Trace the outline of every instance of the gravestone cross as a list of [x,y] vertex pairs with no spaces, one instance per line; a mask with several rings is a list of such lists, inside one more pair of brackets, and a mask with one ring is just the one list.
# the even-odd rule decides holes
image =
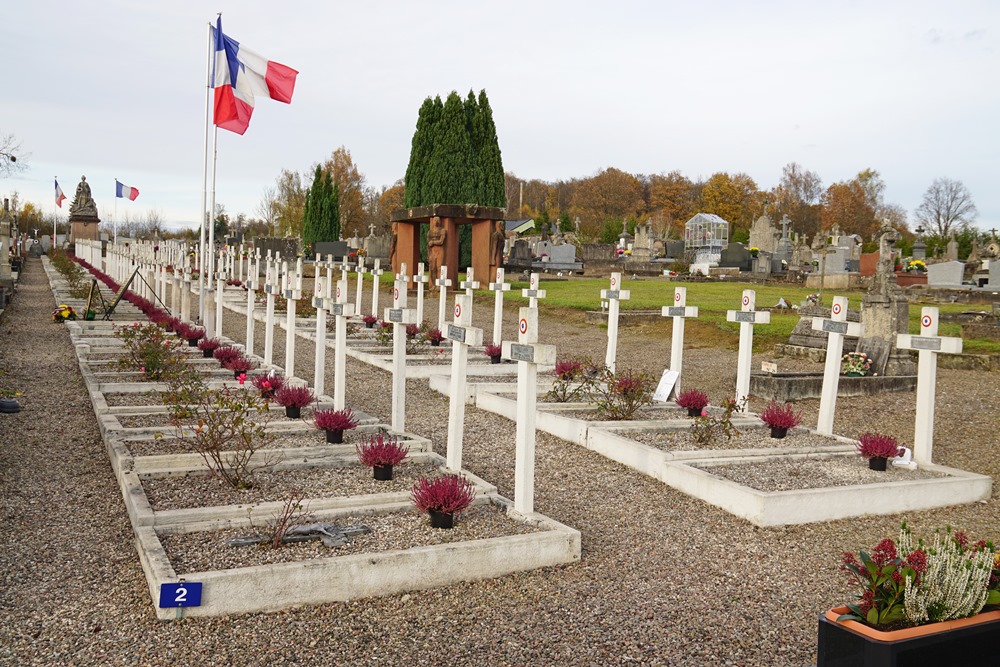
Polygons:
[[743,290],[740,311],[731,310],[727,311],[727,322],[740,322],[740,332],[736,390],[736,401],[742,405],[743,412],[747,410],[747,406],[745,402],[749,395],[750,380],[752,357],[753,327],[757,324],[770,324],[770,313],[765,311],[761,312],[755,311],[755,290]]
[[[183,273],[182,277],[183,285],[181,292],[180,300],[181,304],[180,308],[181,318],[186,321],[190,321],[191,313],[191,308],[190,308],[192,292],[192,274],[189,266],[186,263],[183,268]],[[175,267],[175,274],[177,270]],[[116,253],[115,257],[118,257]]]
[[661,317],[672,317],[672,333],[670,369],[678,373],[678,377],[673,389],[679,394],[682,380],[683,347],[684,341],[685,318],[692,317],[698,317],[698,307],[686,307],[686,287],[675,287],[674,306],[663,306],[661,310]]
[[510,290],[510,283],[504,281],[505,275],[505,269],[499,266],[496,270],[496,281],[489,283],[489,290],[494,291],[495,297],[494,316],[492,340],[493,344],[497,344],[501,341],[502,329],[504,291],[505,292]]
[[[314,264],[315,273],[312,305],[316,308],[316,327],[313,388],[315,394],[319,396],[325,393],[325,365],[327,314],[327,306],[332,303],[331,296],[333,265],[333,256],[328,254],[327,260],[323,261],[318,257]],[[321,274],[323,268],[327,269],[325,279]]]
[[286,264],[285,279],[286,316],[285,373],[285,378],[292,378],[294,374],[296,333],[296,317],[297,301],[302,298],[303,271],[303,261],[301,257],[297,260],[294,276],[289,272]]
[[367,271],[363,258],[358,258],[358,262],[354,270],[357,275],[356,300],[355,303],[355,312],[360,315],[363,295],[363,276]]
[[274,331],[275,319],[275,295],[280,292],[280,278],[279,269],[280,253],[276,253],[272,259],[270,250],[268,250],[267,268],[264,287],[266,296],[264,362],[265,366],[273,366]]
[[834,414],[837,399],[844,340],[844,336],[859,337],[865,332],[861,324],[847,321],[848,297],[834,296],[831,308],[831,318],[813,318],[812,326],[814,330],[828,332],[828,339],[817,427],[818,432],[827,435],[833,435]]
[[[537,309],[537,303],[538,299],[546,297],[546,291],[539,288],[539,274],[535,273],[531,273],[529,276],[529,288],[525,289],[522,289],[522,297],[529,299],[529,308]],[[501,341],[494,341],[495,344]]]
[[447,327],[446,337],[452,341],[452,363],[450,384],[448,432],[446,465],[450,470],[460,471],[462,466],[462,448],[463,444],[466,395],[466,384],[468,349],[470,345],[478,346],[482,345],[483,335],[482,329],[471,326],[473,296],[459,294],[455,296],[454,319]]
[[[215,309],[215,317],[216,327],[215,336],[222,337],[223,317],[224,297],[227,275],[227,267],[225,255],[221,255],[218,264],[219,269],[216,274]],[[221,251],[225,251],[226,246],[223,246]]]
[[918,463],[932,464],[932,457],[936,385],[937,354],[961,354],[963,345],[962,338],[937,336],[939,318],[938,307],[923,307],[921,311],[920,330],[919,335],[897,334],[896,348],[918,351],[916,410],[913,459]]
[[519,333],[518,342],[502,341],[502,358],[518,362],[518,375],[516,421],[514,510],[524,515],[531,514],[533,509],[535,455],[537,384],[537,368],[538,364],[555,365],[556,349],[554,345],[542,345],[537,343],[538,319],[538,308],[519,308],[518,329]]
[[416,316],[418,324],[422,324],[424,320],[424,299],[425,285],[429,283],[429,278],[425,273],[425,266],[423,262],[419,262],[417,272],[411,279],[416,284],[417,298]]
[[254,352],[255,319],[254,314],[256,302],[256,291],[259,286],[259,274],[261,254],[260,248],[256,248],[255,258],[248,258],[247,277],[245,284],[247,291],[247,314],[246,343],[245,348],[247,353],[251,356]]
[[372,315],[378,317],[378,311],[379,289],[380,283],[380,276],[384,273],[380,266],[380,259],[376,259],[371,273],[373,278]]
[[446,329],[445,317],[447,298],[447,288],[452,285],[452,281],[448,277],[448,273],[447,266],[441,265],[439,278],[435,281],[435,285],[439,288],[439,311],[438,328],[442,330]]
[[621,289],[621,273],[613,272],[610,279],[610,289],[601,291],[601,299],[607,299],[609,303],[608,318],[608,341],[605,364],[611,372],[615,372],[618,333],[619,307],[620,300],[630,300],[630,291]]
[[404,263],[399,274],[395,278],[393,290],[393,306],[385,310],[384,321],[393,323],[393,365],[391,427],[394,432],[401,433],[405,430],[406,326],[415,322],[415,311],[407,308],[407,292],[408,278],[405,274],[406,268]]
[[334,360],[335,364],[334,381],[334,409],[341,410],[345,409],[346,378],[346,341],[347,319],[356,313],[356,305],[348,303],[347,296],[350,287],[346,272],[336,285],[332,303],[328,303],[328,309],[335,318],[335,351]]
[[473,296],[473,290],[479,288],[480,284],[474,277],[474,271],[473,267],[467,267],[466,280],[461,282],[460,283],[459,287],[465,290],[467,296]]

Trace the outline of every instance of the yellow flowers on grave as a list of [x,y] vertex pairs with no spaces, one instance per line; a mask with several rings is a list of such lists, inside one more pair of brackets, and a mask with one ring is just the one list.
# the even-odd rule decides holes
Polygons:
[[926,265],[924,261],[919,259],[911,259],[906,265],[905,270],[908,272],[926,272]]
[[59,304],[53,311],[52,317],[54,322],[62,322],[66,320],[77,320],[77,314],[73,308],[66,304]]

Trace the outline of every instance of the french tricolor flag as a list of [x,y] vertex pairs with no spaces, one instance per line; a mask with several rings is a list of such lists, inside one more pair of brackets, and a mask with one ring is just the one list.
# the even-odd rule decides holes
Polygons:
[[219,127],[242,135],[247,129],[254,106],[255,94],[266,95],[281,102],[290,103],[294,88],[297,71],[286,66],[269,60],[251,51],[223,33],[220,15],[217,25],[213,30],[215,53],[212,82],[214,90],[214,123]]
[[133,201],[138,197],[139,193],[138,189],[125,185],[120,182],[116,178],[116,198],[126,198]]
[[61,204],[66,198],[56,179],[55,182],[55,202],[57,206],[61,208]]

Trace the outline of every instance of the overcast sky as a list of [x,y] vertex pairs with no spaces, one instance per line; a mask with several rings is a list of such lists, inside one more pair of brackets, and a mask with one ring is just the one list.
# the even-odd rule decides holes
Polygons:
[[610,2],[265,2],[249,1],[77,2],[10,2],[4,13],[0,135],[13,132],[30,154],[30,171],[0,182],[0,197],[15,190],[47,212],[58,211],[53,203],[53,176],[71,199],[81,175],[86,175],[104,220],[112,217],[115,178],[140,190],[139,200],[118,202],[118,214],[157,209],[171,226],[196,223],[201,200],[207,25],[222,10],[224,32],[255,52],[300,71],[291,106],[260,98],[245,136],[219,131],[217,199],[231,213],[252,212],[282,168],[305,171],[343,144],[371,186],[390,185],[404,175],[418,109],[425,96],[486,88],[493,108],[505,169],[527,179],[555,180],[589,176],[608,166],[639,174],[679,170],[694,180],[721,171],[749,173],[763,190],[777,185],[783,166],[793,161],[819,174],[825,187],[871,166],[887,183],[886,200],[906,208],[912,228],[923,193],[937,176],[961,180],[973,194],[982,228],[1000,227],[1000,85],[1000,3],[994,0],[934,2],[640,2],[625,0]]

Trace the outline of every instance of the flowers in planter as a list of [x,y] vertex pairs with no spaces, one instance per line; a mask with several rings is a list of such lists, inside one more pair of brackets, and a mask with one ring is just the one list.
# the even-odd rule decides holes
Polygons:
[[192,326],[185,324],[184,327],[182,334],[181,332],[182,337],[189,341],[189,342],[202,340],[207,332],[203,328]]
[[551,390],[547,393],[546,398],[557,402],[568,402],[588,396],[591,392],[597,371],[593,361],[585,356],[572,358],[557,359],[554,371],[556,377]]
[[752,257],[758,257],[760,251],[759,247],[754,246],[750,246],[748,249]]
[[270,374],[268,375],[256,375],[251,378],[251,383],[253,387],[259,391],[262,399],[270,401],[275,399],[276,392],[285,386],[285,380],[284,376]]
[[763,409],[759,416],[762,422],[772,429],[789,429],[798,426],[801,422],[801,415],[794,412],[793,407],[789,404],[780,404],[773,400]]
[[363,316],[362,320],[367,328],[372,328],[374,324],[379,320],[375,315],[368,314]]
[[350,408],[342,410],[318,410],[314,412],[314,425],[317,429],[329,431],[340,431],[351,430],[357,427],[358,423],[358,419]]
[[439,346],[445,337],[439,328],[433,328],[426,332],[425,335],[426,340],[433,346]]
[[225,345],[216,348],[213,353],[214,358],[225,368],[226,364],[231,361],[242,355],[241,351],[237,347]]
[[598,415],[603,419],[616,420],[631,420],[642,406],[652,404],[652,396],[655,385],[653,378],[644,372],[627,369],[615,372],[605,368],[599,382],[595,382],[590,395],[596,406]]
[[461,512],[469,506],[475,498],[476,490],[474,484],[460,475],[454,474],[448,474],[431,479],[423,478],[418,479],[411,489],[411,500],[420,511],[427,513],[436,512],[446,514],[453,514]]
[[912,259],[906,264],[905,269],[906,272],[916,272],[921,273],[926,272],[926,264],[923,260],[917,259]]
[[305,386],[285,386],[276,392],[275,399],[278,404],[287,407],[301,408],[307,406],[315,400],[315,395],[309,387]]
[[814,293],[806,296],[806,301],[811,305],[817,305],[819,300],[819,295]]
[[699,416],[709,403],[708,394],[699,390],[691,389],[681,392],[678,396],[676,400],[677,405],[688,410],[690,415],[691,411],[697,413],[691,416]]
[[409,448],[400,444],[397,436],[390,436],[382,432],[363,438],[363,441],[355,446],[359,461],[362,465],[373,467],[395,466],[403,462],[409,452]]
[[72,307],[66,304],[59,304],[53,311],[52,317],[54,322],[62,322],[66,320],[77,320],[77,313]]
[[856,447],[860,455],[865,459],[878,458],[888,459],[901,455],[902,451],[898,443],[897,439],[891,436],[872,432],[868,432],[858,436],[858,443]]
[[870,553],[862,550],[857,553],[845,552],[842,557],[840,569],[847,574],[849,582],[857,588],[857,602],[846,605],[849,611],[836,620],[854,620],[875,628],[913,626],[968,617],[977,614],[988,604],[1000,604],[1000,577],[997,554],[991,542],[979,541],[971,544],[966,533],[937,530],[931,543],[919,538],[916,543],[904,520],[897,543],[888,538],[881,540]]
[[502,346],[494,343],[490,343],[484,347],[484,354],[492,359],[498,360],[501,356],[502,352]]
[[225,368],[232,371],[236,374],[244,374],[253,368],[254,362],[241,353],[237,356],[229,360],[223,364]]
[[872,364],[872,360],[866,353],[860,352],[850,352],[842,356],[842,372],[847,374],[854,373],[862,375],[866,375]]
[[203,352],[208,354],[205,356],[214,356],[214,351],[221,346],[221,341],[217,338],[203,338],[197,343],[197,348]]

